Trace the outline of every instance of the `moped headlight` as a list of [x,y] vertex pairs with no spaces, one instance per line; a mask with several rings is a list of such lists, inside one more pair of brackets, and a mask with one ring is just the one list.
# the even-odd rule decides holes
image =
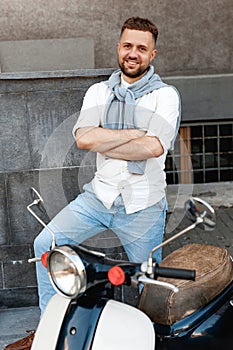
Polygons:
[[85,291],[86,287],[86,273],[85,268],[82,261],[79,256],[71,247],[67,246],[59,246],[54,249],[49,255],[48,260],[48,271],[51,282],[56,291],[63,296],[71,298],[75,298],[79,294]]

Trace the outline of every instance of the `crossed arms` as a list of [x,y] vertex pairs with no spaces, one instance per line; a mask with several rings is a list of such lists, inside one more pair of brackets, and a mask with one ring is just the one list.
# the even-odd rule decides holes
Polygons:
[[158,138],[154,136],[147,136],[145,131],[134,129],[113,130],[100,127],[94,127],[85,127],[77,129],[75,135],[76,141],[78,148],[100,153],[108,157],[123,160],[145,160],[154,157],[158,157],[163,154],[164,150]]

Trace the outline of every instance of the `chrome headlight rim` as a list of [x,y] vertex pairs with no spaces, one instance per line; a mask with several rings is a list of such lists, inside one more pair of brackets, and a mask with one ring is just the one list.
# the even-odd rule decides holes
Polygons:
[[[50,281],[57,293],[67,298],[72,299],[73,299],[84,292],[85,292],[87,283],[87,279],[85,267],[81,259],[76,251],[70,246],[65,245],[63,246],[59,246],[54,248],[50,253],[48,257],[48,273]],[[73,293],[67,293],[60,287],[57,285],[55,277],[54,279],[54,275],[52,272],[52,260],[54,256],[54,254],[58,253],[64,256],[64,261],[66,257],[67,258],[68,258],[75,268],[76,272],[77,277],[78,276],[79,280],[79,284],[78,288],[76,285],[76,291]]]

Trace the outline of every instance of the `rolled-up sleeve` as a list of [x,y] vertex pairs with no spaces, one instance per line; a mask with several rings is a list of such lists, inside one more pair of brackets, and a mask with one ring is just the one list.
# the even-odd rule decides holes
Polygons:
[[178,93],[176,89],[170,86],[159,89],[157,97],[156,110],[152,115],[148,129],[147,136],[154,136],[158,137],[161,143],[166,150],[169,150],[172,146],[173,141],[176,136],[177,130],[179,125],[178,125],[180,117],[180,98]]
[[98,99],[98,84],[93,84],[87,91],[84,97],[82,107],[79,113],[77,113],[77,120],[73,128],[72,132],[74,136],[77,129],[80,128],[90,126],[96,127],[100,125],[100,113]]

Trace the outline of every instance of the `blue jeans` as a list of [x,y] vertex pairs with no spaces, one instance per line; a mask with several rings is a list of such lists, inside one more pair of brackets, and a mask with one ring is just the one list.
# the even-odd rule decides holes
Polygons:
[[[63,209],[48,225],[56,235],[56,242],[58,245],[69,244],[78,244],[102,231],[104,231],[109,228],[116,234],[124,248],[130,261],[137,262],[142,262],[147,260],[151,249],[162,242],[163,237],[167,204],[165,197],[156,204],[138,212],[130,214],[126,214],[124,205],[121,196],[118,196],[110,209],[106,209],[102,203],[95,195],[90,184],[84,187],[85,191]],[[47,271],[39,261],[36,266],[39,300],[39,304],[42,315],[49,300],[55,293],[47,275]],[[35,255],[39,257],[46,251],[50,249],[51,243],[51,236],[48,230],[44,229],[36,238],[34,244]],[[153,256],[160,262],[162,257],[162,251],[158,249]]]

